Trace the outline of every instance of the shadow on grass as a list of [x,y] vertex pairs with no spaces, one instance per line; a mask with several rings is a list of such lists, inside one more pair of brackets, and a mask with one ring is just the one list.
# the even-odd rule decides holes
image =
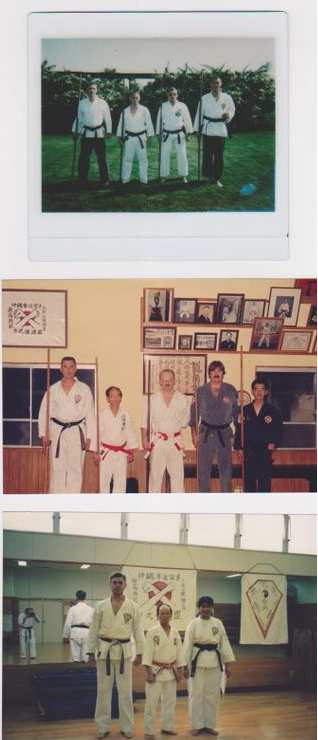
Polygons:
[[187,191],[196,189],[204,184],[208,186],[209,182],[204,180],[200,181],[193,181],[185,183],[177,179],[162,183],[158,180],[150,181],[147,185],[139,182],[132,182],[125,184],[117,182],[111,182],[109,187],[102,186],[98,181],[89,181],[84,185],[77,180],[62,180],[58,182],[50,183],[43,184],[43,194],[48,193],[83,193],[100,192],[114,196],[119,196],[137,194],[142,192],[150,194],[167,193],[178,191]]

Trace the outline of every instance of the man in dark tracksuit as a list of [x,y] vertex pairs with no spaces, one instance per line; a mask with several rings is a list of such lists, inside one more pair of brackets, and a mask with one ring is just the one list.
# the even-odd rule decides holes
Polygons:
[[232,421],[236,424],[238,415],[237,392],[234,386],[223,382],[225,371],[223,362],[215,361],[209,364],[208,370],[209,382],[199,387],[191,408],[191,425],[193,445],[198,449],[198,492],[210,492],[210,477],[212,458],[216,456],[219,471],[221,492],[231,492],[232,486],[232,461],[231,457],[233,432],[230,426]]
[[[268,388],[266,380],[255,379],[252,384],[252,389],[254,400],[244,407],[244,456],[245,492],[270,492],[271,488],[272,464],[272,452],[280,441],[282,434],[282,417],[280,411],[267,401]],[[241,443],[241,427],[239,423],[236,430],[235,446],[240,449]]]

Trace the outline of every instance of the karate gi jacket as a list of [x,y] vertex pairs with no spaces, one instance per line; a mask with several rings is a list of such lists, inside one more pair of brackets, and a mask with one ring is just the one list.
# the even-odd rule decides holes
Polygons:
[[154,662],[170,664],[175,663],[177,668],[184,666],[185,662],[183,652],[182,642],[178,631],[171,626],[169,636],[159,623],[149,629],[146,636],[142,662],[146,666],[152,667],[153,673],[156,673],[156,680],[161,681],[166,681],[175,679],[174,671],[167,669],[163,669],[158,666]]
[[[97,652],[97,658],[104,659],[110,651],[110,659],[116,661],[120,661],[122,653],[125,659],[132,659],[133,651],[132,637],[135,641],[135,650],[136,654],[143,654],[144,635],[142,627],[141,614],[138,605],[133,601],[126,597],[119,610],[115,615],[110,596],[97,605],[94,611],[92,623],[89,632],[87,646],[87,652],[92,653]],[[102,637],[114,639],[128,639],[129,642],[117,645],[113,645],[109,642],[103,642]]]
[[[194,647],[194,643],[216,643],[221,659],[222,663],[226,663],[235,661],[235,657],[228,639],[223,623],[218,619],[214,617],[204,620],[200,616],[191,621],[186,630],[184,642],[184,655],[186,664],[190,663],[199,651],[199,648]],[[198,655],[197,664],[197,668],[215,668],[219,666],[218,654],[214,651],[203,651]]]

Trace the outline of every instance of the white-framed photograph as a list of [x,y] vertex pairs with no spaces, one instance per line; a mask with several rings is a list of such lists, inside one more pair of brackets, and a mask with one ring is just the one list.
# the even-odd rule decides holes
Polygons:
[[67,290],[54,290],[2,289],[2,339],[4,347],[45,347],[49,348],[58,347],[67,347]]
[[[66,245],[72,246],[74,259],[74,239],[82,240],[77,248],[83,256],[84,240],[90,239],[90,258],[94,258],[98,238],[105,238],[103,259],[139,258],[165,258],[163,251],[149,253],[149,243],[138,244],[138,253],[120,241],[115,255],[106,248],[124,236],[136,247],[136,223],[144,238],[162,240],[175,237],[170,259],[193,259],[194,239],[198,239],[195,258],[214,255],[210,245],[219,237],[274,236],[281,240],[285,257],[288,226],[288,145],[286,126],[288,121],[287,66],[287,18],[285,13],[234,12],[106,13],[36,13],[29,16],[29,65],[30,129],[29,151],[30,171],[30,253],[32,258],[49,258],[48,237],[71,239],[55,257],[67,259]],[[246,68],[249,74],[251,94],[246,95]],[[249,253],[249,243],[239,251],[242,258]],[[177,165],[172,160],[173,150],[177,155]],[[244,171],[238,164],[244,156]]]
[[284,326],[297,326],[297,322],[301,297],[301,287],[288,288],[272,287],[270,293],[268,312],[267,317],[281,318],[284,322]]

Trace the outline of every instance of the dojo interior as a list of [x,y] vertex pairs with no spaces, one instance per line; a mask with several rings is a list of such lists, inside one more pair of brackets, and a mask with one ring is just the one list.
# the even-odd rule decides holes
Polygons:
[[[254,300],[263,301],[265,317],[273,290],[284,295],[296,288],[294,279],[273,279],[83,280],[49,280],[3,281],[4,290],[66,291],[67,305],[67,333],[66,346],[52,347],[50,351],[51,383],[60,378],[58,370],[61,358],[64,354],[76,356],[79,370],[78,376],[90,384],[100,409],[105,403],[104,391],[110,385],[120,386],[123,392],[123,405],[131,415],[139,438],[145,396],[147,388],[147,363],[158,364],[158,355],[164,355],[167,363],[174,361],[188,364],[190,375],[192,363],[201,362],[200,382],[206,382],[206,367],[212,360],[219,359],[224,363],[226,370],[225,380],[246,394],[251,392],[251,383],[257,372],[268,375],[272,389],[278,383],[278,395],[288,388],[284,398],[280,399],[284,415],[283,441],[274,453],[272,492],[307,492],[316,490],[316,433],[314,410],[314,394],[316,378],[316,330],[313,315],[316,299],[301,293],[292,328],[297,330],[294,337],[285,337],[285,344],[276,349],[255,349],[252,339],[254,326],[240,323],[230,324],[216,323],[217,315],[212,325],[176,321],[177,316],[172,312],[167,323],[149,322],[145,309],[146,296],[159,290],[171,291],[175,301],[179,298],[216,303],[219,295],[240,294],[243,301]],[[46,387],[47,347],[15,346],[11,343],[3,349],[4,377],[4,492],[9,493],[44,493],[47,489],[45,462],[39,446],[36,421],[39,404]],[[185,452],[185,492],[191,494],[197,490],[195,453],[189,428],[181,434]],[[146,465],[143,453],[140,449],[128,469],[127,492],[146,492]],[[96,467],[89,452],[85,461],[82,492],[93,493],[98,491]],[[234,450],[232,458],[233,490],[242,490],[241,468],[238,452]],[[156,344],[162,340],[149,332],[159,328],[175,331],[175,348],[169,348],[169,336],[163,348]],[[221,332],[225,329],[231,331],[236,343],[236,350],[219,350]],[[199,349],[195,349],[195,334],[214,333],[215,349],[211,349],[204,338],[199,337]],[[211,466],[211,491],[218,491],[218,474],[216,466]],[[163,482],[163,492],[169,492],[169,479]],[[282,335],[289,327],[284,319]],[[187,336],[193,347],[187,350]]]
[[[219,721],[220,737],[229,739],[258,738],[300,738],[310,740],[315,737],[315,710],[314,706],[316,638],[316,596],[315,517],[304,515],[203,514],[76,513],[64,512],[6,512],[4,516],[4,650],[4,719],[9,738],[32,737],[77,737],[94,738],[95,732],[92,716],[94,703],[93,670],[81,664],[70,664],[69,645],[62,642],[62,630],[67,611],[78,588],[87,591],[87,602],[93,606],[109,594],[109,574],[116,569],[130,566],[196,571],[196,596],[211,595],[215,603],[215,613],[224,623],[236,657],[221,706]],[[283,574],[287,577],[288,642],[284,644],[240,644],[241,575],[248,573]],[[37,656],[33,661],[20,659],[17,615],[31,604],[42,621],[36,626]],[[135,737],[143,737],[144,676],[142,667],[134,669],[135,715]],[[82,692],[86,684],[91,703],[88,715],[81,713],[79,695],[70,715],[65,688],[59,687],[59,676],[70,685],[75,679]],[[185,680],[180,685],[177,706],[177,728],[180,738],[188,737],[186,684]],[[52,716],[47,706],[48,696],[54,703],[54,711]],[[112,734],[119,737],[118,725],[114,719]]]

